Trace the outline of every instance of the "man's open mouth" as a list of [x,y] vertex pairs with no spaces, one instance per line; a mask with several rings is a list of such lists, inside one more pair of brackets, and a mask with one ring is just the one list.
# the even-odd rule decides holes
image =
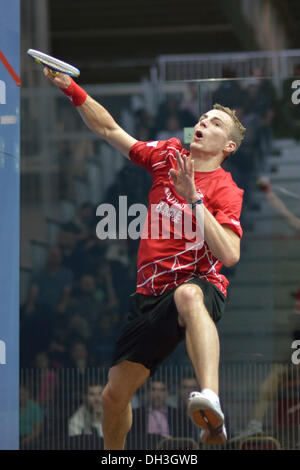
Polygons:
[[195,134],[196,138],[199,139],[203,138],[203,135],[201,131],[199,130],[197,130]]

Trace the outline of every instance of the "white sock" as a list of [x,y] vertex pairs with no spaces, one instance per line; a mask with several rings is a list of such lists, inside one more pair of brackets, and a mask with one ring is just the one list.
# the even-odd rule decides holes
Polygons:
[[205,395],[212,400],[215,401],[219,402],[219,398],[217,394],[212,390],[207,388],[208,389],[204,389],[200,392]]

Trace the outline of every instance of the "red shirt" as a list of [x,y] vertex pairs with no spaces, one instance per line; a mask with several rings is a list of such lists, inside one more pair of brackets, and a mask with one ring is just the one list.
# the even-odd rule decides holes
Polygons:
[[[190,211],[185,200],[176,192],[168,170],[172,168],[177,169],[175,149],[186,155],[190,154],[182,146],[181,142],[175,137],[166,141],[137,142],[130,148],[130,159],[150,172],[153,183],[149,195],[149,204],[147,217],[139,247],[137,265],[137,292],[147,295],[158,296],[171,289],[194,277],[201,278],[213,283],[226,297],[229,283],[225,276],[219,273],[222,264],[211,252],[206,242],[202,243],[196,243],[194,249],[190,249],[193,239],[185,238],[185,232],[182,228],[184,211]],[[230,174],[220,167],[212,172],[201,172],[195,171],[195,183],[197,191],[202,197],[205,206],[212,214],[220,224],[225,224],[241,237],[243,232],[239,221],[244,191],[237,187]],[[153,235],[153,224],[159,219],[161,224],[155,239]],[[168,238],[163,238],[163,232],[165,225],[170,234]],[[178,239],[175,234],[180,228],[184,236]]]

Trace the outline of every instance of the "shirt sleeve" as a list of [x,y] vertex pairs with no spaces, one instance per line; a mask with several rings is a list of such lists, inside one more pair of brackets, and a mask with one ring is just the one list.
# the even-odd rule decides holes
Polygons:
[[244,191],[236,186],[226,186],[218,190],[218,195],[217,204],[214,213],[216,220],[222,225],[228,225],[241,239],[243,232],[240,222],[240,218],[242,206],[243,198]]
[[74,436],[81,435],[82,433],[82,423],[79,416],[78,415],[78,411],[69,419],[68,426],[68,435],[70,436]]
[[163,162],[166,157],[168,151],[168,147],[172,146],[179,150],[183,148],[182,147],[180,140],[176,138],[173,138],[168,140],[162,140],[145,142],[141,141],[136,142],[131,148],[129,154],[130,160],[134,163],[144,168],[151,173],[153,173],[156,164]]

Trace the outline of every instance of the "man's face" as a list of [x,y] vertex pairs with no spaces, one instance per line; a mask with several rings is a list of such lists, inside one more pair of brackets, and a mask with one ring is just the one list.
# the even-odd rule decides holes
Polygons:
[[189,396],[193,391],[198,391],[199,387],[196,379],[192,378],[187,378],[182,380],[180,388],[180,395],[182,404],[187,404]]
[[168,393],[166,385],[162,382],[158,381],[155,381],[151,383],[150,390],[150,403],[154,409],[157,409],[162,408],[165,406]]
[[204,154],[213,156],[218,155],[223,155],[224,150],[232,151],[225,146],[230,142],[231,142],[229,137],[233,124],[231,117],[226,113],[220,110],[214,109],[207,112],[200,117],[199,121],[194,128],[194,135],[190,147],[194,155],[200,154]]
[[97,386],[89,386],[86,398],[87,407],[91,413],[93,411],[97,412],[101,412],[102,410],[102,401],[101,394],[102,396],[103,386],[99,386],[95,385]]

